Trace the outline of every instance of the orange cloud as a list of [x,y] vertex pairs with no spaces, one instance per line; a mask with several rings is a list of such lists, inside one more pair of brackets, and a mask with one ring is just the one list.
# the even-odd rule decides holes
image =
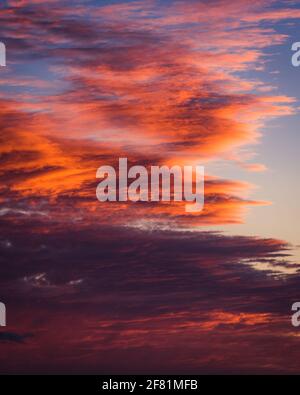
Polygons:
[[[20,87],[21,93],[8,92],[0,111],[3,134],[1,145],[2,161],[1,176],[7,185],[2,190],[2,202],[9,193],[11,199],[49,199],[50,210],[56,210],[58,204],[66,204],[60,211],[69,210],[65,198],[71,199],[73,207],[88,218],[100,212],[103,221],[113,217],[116,222],[128,222],[128,218],[143,218],[201,225],[241,222],[247,206],[267,203],[249,200],[243,193],[251,188],[244,183],[212,179],[207,174],[205,210],[199,215],[190,217],[184,213],[180,204],[136,205],[131,204],[99,205],[95,198],[95,171],[101,164],[114,164],[121,155],[141,164],[166,164],[211,163],[217,158],[233,158],[234,163],[244,163],[239,152],[240,147],[259,142],[262,127],[267,120],[294,113],[294,99],[288,96],[265,94],[262,81],[254,81],[241,76],[240,72],[264,66],[264,49],[269,46],[271,36],[273,45],[282,43],[286,36],[261,23],[262,19],[293,19],[298,16],[290,9],[261,12],[273,4],[269,1],[239,2],[224,1],[211,3],[176,1],[167,6],[162,5],[155,17],[156,1],[127,3],[86,8],[80,3],[73,9],[57,4],[50,11],[38,1],[31,4],[32,12],[26,13],[27,0],[20,3],[10,2],[10,10],[2,9],[0,15],[15,47],[16,61],[31,62],[32,54],[43,53],[48,63],[47,69],[55,78],[56,92],[51,91],[49,76],[39,77],[28,90],[31,78],[7,78],[7,88]],[[249,171],[264,171],[264,164],[242,164]]]

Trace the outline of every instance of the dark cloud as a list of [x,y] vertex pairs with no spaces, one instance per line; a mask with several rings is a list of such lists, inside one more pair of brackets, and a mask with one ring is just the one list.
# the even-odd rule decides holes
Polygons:
[[20,343],[24,343],[25,341],[33,336],[32,334],[20,334],[12,332],[6,332],[0,331],[0,342],[5,342]]
[[[277,240],[252,237],[232,237],[210,232],[149,231],[108,226],[78,227],[47,223],[47,229],[41,220],[26,219],[14,229],[8,228],[2,221],[1,234],[6,233],[6,242],[1,244],[0,271],[2,297],[8,304],[10,314],[14,319],[12,324],[16,333],[34,333],[30,352],[38,359],[55,348],[51,361],[29,367],[39,372],[72,371],[80,372],[101,370],[108,373],[133,372],[190,372],[228,372],[229,366],[232,372],[281,371],[280,363],[287,362],[282,349],[289,350],[290,355],[285,370],[292,372],[297,369],[297,359],[294,349],[296,340],[291,334],[290,309],[298,294],[299,274],[290,277],[274,275],[278,265],[289,267],[288,257],[289,245]],[[15,356],[15,370],[26,372],[25,355],[19,352]],[[267,262],[270,266],[269,272],[256,270]],[[2,340],[21,341],[16,337],[4,336]],[[11,352],[8,348],[3,350],[2,359]],[[147,360],[138,361],[145,352],[148,356]],[[127,367],[118,362],[127,359]],[[257,269],[248,265],[256,261]],[[76,361],[79,356],[82,361],[80,367]],[[172,362],[167,366],[169,357]]]

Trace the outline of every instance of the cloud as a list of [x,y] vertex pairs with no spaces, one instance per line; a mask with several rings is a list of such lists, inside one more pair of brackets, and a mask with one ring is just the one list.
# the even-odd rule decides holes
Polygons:
[[[37,171],[48,173],[47,182],[53,182],[53,178],[77,178],[77,187],[83,175],[70,169],[72,163],[65,163],[65,159],[56,148],[57,143],[50,142],[46,137],[62,139],[69,138],[91,140],[93,144],[100,142],[112,150],[121,150],[128,155],[137,150],[146,156],[150,146],[152,151],[159,152],[167,160],[206,161],[235,150],[242,146],[259,142],[261,126],[266,120],[294,113],[292,98],[282,96],[254,94],[255,87],[262,88],[261,82],[242,78],[239,72],[264,65],[264,50],[271,44],[280,44],[287,38],[268,26],[264,26],[258,18],[246,25],[239,17],[255,18],[273,3],[269,1],[254,2],[250,5],[246,2],[221,2],[222,7],[218,7],[218,3],[191,2],[188,7],[181,1],[174,1],[166,6],[153,1],[146,3],[134,2],[110,5],[84,7],[81,1],[72,10],[64,3],[49,10],[38,1],[30,5],[25,1],[18,6],[11,2],[11,9],[2,8],[4,30],[12,44],[19,47],[12,53],[22,56],[22,60],[33,67],[37,54],[46,56],[45,74],[50,71],[61,87],[55,94],[49,93],[49,78],[44,77],[46,100],[43,91],[23,94],[4,106],[2,112],[3,128],[10,130],[18,121],[27,132],[17,132],[18,139],[33,140],[39,145],[34,153],[30,147],[22,147],[23,164],[34,155],[41,155],[40,148],[44,151],[40,160],[43,164]],[[286,18],[295,18],[294,9],[275,11]],[[16,152],[4,157],[6,161],[21,152],[21,147]],[[22,35],[16,32],[16,26],[22,27]],[[56,185],[56,191],[61,193],[63,187]],[[20,86],[29,81],[27,76],[25,81],[19,81]],[[25,184],[26,189],[30,189],[32,185]]]
[[2,332],[1,330],[0,335],[0,342],[5,342],[20,343],[24,343],[25,340],[32,337],[32,335],[30,334],[20,334],[12,332]]
[[[42,53],[46,60],[44,76],[39,79],[39,92],[26,90],[29,76],[17,82],[24,93],[4,100],[1,115],[5,141],[2,145],[4,180],[23,180],[16,188],[23,192],[61,194],[77,190],[93,178],[92,173],[99,164],[88,160],[98,150],[99,157],[109,151],[114,158],[120,152],[129,157],[137,152],[145,162],[149,151],[158,152],[165,161],[212,161],[217,157],[237,151],[240,147],[259,142],[261,127],[268,119],[294,113],[294,98],[256,93],[255,88],[262,89],[262,82],[249,80],[238,73],[264,65],[264,50],[271,44],[281,44],[287,38],[255,18],[272,5],[271,1],[248,2],[221,2],[222,6],[200,2],[191,2],[188,7],[181,0],[157,7],[157,2],[151,1],[146,4],[138,2],[86,7],[80,1],[72,10],[64,3],[49,9],[38,1],[30,5],[25,1],[18,5],[11,3],[11,9],[1,8],[2,22],[8,38],[15,47],[13,55],[17,64],[21,60],[35,69],[34,62]],[[89,139],[90,145],[84,147],[84,164],[80,157],[76,144],[67,141],[75,138],[81,142]],[[276,11],[277,16],[294,19],[296,14],[291,9]],[[49,71],[60,88],[54,93],[49,91]],[[224,192],[225,197],[239,206],[240,199],[233,199]],[[233,218],[224,222],[236,222],[240,220],[233,212]],[[250,24],[241,21],[240,17],[254,19]],[[263,170],[263,165],[251,166],[251,170]],[[68,144],[68,151],[61,148]],[[11,151],[12,145],[19,147]]]
[[[298,360],[293,350],[295,343],[289,316],[291,303],[297,300],[299,269],[294,267],[294,276],[280,275],[280,269],[291,265],[289,254],[290,246],[280,240],[251,237],[228,236],[211,232],[179,231],[148,231],[128,228],[95,226],[83,229],[49,227],[45,233],[43,223],[29,222],[9,230],[8,235],[14,246],[13,250],[2,247],[0,271],[2,298],[10,301],[9,311],[14,320],[12,324],[15,332],[34,333],[33,343],[27,343],[31,353],[41,364],[34,364],[28,369],[24,363],[26,355],[15,349],[14,364],[22,373],[33,369],[37,372],[68,371],[93,371],[100,366],[104,372],[135,371],[168,372],[164,354],[173,361],[169,371],[226,371],[230,365],[232,371],[244,370],[253,372],[265,370],[280,371],[285,361],[285,371],[296,371]],[[259,267],[269,263],[269,271],[259,271],[250,266],[254,260]],[[0,357],[0,363],[8,358],[12,348],[5,348]],[[141,362],[139,357],[146,349],[149,361]],[[51,350],[56,349],[51,360],[43,359]],[[122,367],[119,362],[126,355],[127,367]],[[289,359],[281,352],[283,347],[289,350]],[[280,349],[270,347],[276,341]],[[157,355],[162,355],[162,359],[157,360]],[[77,365],[78,357],[82,363]]]
[[[266,48],[284,43],[288,36],[277,24],[299,18],[299,11],[268,0],[215,1],[127,2],[108,4],[80,1],[47,2],[8,1],[9,7],[0,7],[0,21],[8,51],[8,67],[0,81],[4,88],[0,97],[0,182],[0,251],[0,278],[1,298],[8,303],[11,320],[9,332],[0,332],[3,350],[0,355],[0,365],[10,372],[77,372],[132,373],[293,372],[298,371],[297,334],[290,325],[290,306],[298,299],[299,267],[291,257],[291,246],[284,240],[263,237],[231,236],[218,232],[205,231],[205,226],[241,223],[248,208],[270,203],[248,197],[254,186],[240,180],[231,180],[206,172],[205,210],[199,215],[187,215],[182,204],[99,203],[96,199],[96,169],[103,164],[115,166],[119,157],[128,157],[131,164],[150,165],[200,163],[208,166],[222,160],[255,172],[264,170],[264,164],[249,163],[243,152],[259,142],[263,128],[268,121],[295,113],[296,102],[293,97],[273,93],[256,72],[266,68]],[[28,351],[32,357],[28,364]]]

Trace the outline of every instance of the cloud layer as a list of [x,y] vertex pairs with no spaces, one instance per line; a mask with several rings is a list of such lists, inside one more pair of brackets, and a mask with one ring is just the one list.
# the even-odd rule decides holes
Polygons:
[[8,67],[0,72],[0,205],[0,278],[1,300],[7,304],[9,330],[0,331],[0,372],[129,373],[261,373],[298,372],[297,335],[290,324],[290,307],[297,299],[299,272],[290,255],[291,247],[287,241],[251,236],[229,236],[224,233],[206,231],[206,226],[241,223],[248,208],[269,203],[248,197],[254,186],[241,180],[226,179],[207,171],[205,185],[205,210],[197,215],[186,214],[182,204],[100,203],[96,200],[96,169],[102,165],[116,166],[119,157],[128,157],[131,165],[202,164],[208,167],[219,160],[254,172],[266,171],[265,164],[250,162],[267,121],[294,114],[296,99],[280,93],[258,77],[268,61],[267,49],[286,42],[285,24],[294,24],[300,17],[297,1],[283,5],[271,0],[237,1],[125,1],[115,2],[73,1],[8,1],[0,9],[0,21],[8,51]]

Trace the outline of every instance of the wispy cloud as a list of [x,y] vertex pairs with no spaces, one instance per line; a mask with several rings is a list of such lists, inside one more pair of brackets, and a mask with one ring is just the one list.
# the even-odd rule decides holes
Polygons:
[[[284,28],[277,29],[278,24],[293,23],[300,18],[300,10],[290,2],[287,6],[271,0],[208,1],[129,1],[115,2],[71,1],[9,1],[0,6],[0,21],[8,51],[8,64],[0,79],[0,182],[0,277],[1,297],[6,298],[12,316],[9,332],[0,332],[1,349],[0,364],[10,371],[67,372],[147,373],[249,372],[295,372],[298,368],[297,335],[290,330],[289,307],[298,297],[299,268],[290,255],[292,246],[284,240],[251,236],[230,236],[225,233],[205,231],[205,226],[241,223],[248,208],[271,203],[251,198],[250,193],[255,186],[245,181],[216,176],[209,167],[219,160],[252,172],[263,172],[266,165],[252,161],[264,127],[269,121],[296,113],[296,98],[276,91],[274,82],[267,84],[260,78],[267,62],[267,48],[284,43],[289,38]],[[204,211],[197,215],[186,214],[180,204],[99,203],[96,199],[96,169],[103,164],[115,166],[119,157],[128,157],[130,164],[207,164]],[[30,366],[25,351],[34,356]]]

